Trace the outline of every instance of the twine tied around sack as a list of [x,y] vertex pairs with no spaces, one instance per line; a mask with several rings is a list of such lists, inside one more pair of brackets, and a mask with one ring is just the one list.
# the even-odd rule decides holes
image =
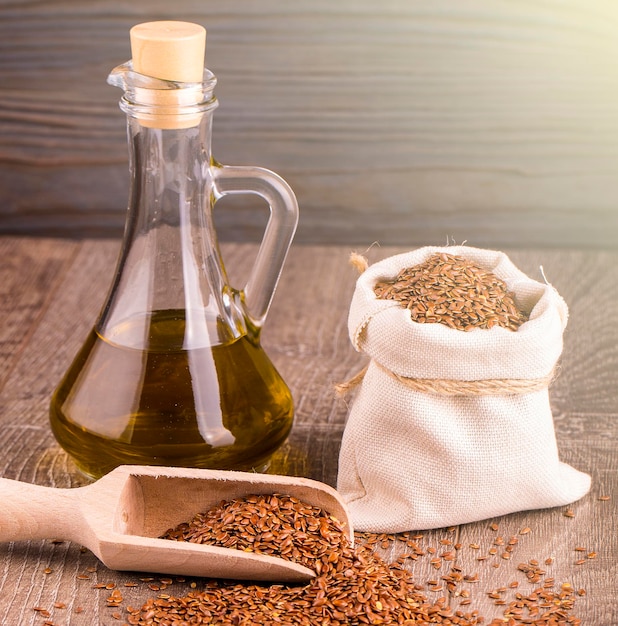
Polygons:
[[[491,379],[467,381],[463,380],[433,379],[407,377],[397,374],[375,361],[374,362],[377,366],[411,390],[443,396],[466,396],[470,397],[484,396],[520,395],[540,391],[547,388],[555,378],[555,368],[547,376],[535,379]],[[362,381],[368,369],[368,365],[349,380],[335,385],[335,391],[338,396],[343,397],[357,387]],[[369,266],[367,259],[358,253],[352,252],[348,261],[361,275]]]
[[[555,376],[555,370],[545,377],[534,379],[492,379],[468,381],[463,380],[431,379],[415,378],[402,376],[393,372],[387,368],[374,361],[378,367],[411,390],[443,396],[459,397],[518,395],[531,393],[545,389],[550,385]],[[335,390],[338,396],[342,397],[349,393],[361,383],[368,369],[368,364],[358,373],[347,381],[335,385]]]

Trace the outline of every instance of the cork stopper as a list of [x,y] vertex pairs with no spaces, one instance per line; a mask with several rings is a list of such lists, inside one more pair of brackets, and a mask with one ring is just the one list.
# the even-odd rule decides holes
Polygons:
[[159,21],[139,24],[133,27],[130,32],[131,47],[133,64],[134,69],[141,74],[165,80],[184,82],[201,82],[203,77],[206,35],[206,30],[200,25],[187,22],[173,21]]
[[[183,83],[201,83],[203,79],[206,36],[206,30],[198,24],[178,21],[157,21],[139,24],[133,27],[130,32],[133,69],[140,74],[158,79]],[[173,89],[171,90],[144,90],[142,97],[161,109],[161,115],[140,119],[143,125],[158,128],[184,128],[196,125],[199,121],[199,117],[182,115],[180,107],[200,102],[201,92],[197,89]]]

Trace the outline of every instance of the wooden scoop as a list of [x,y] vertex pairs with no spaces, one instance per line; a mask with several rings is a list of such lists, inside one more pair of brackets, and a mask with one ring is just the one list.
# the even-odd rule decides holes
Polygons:
[[353,542],[353,530],[344,504],[335,490],[323,483],[303,478],[242,472],[142,466],[121,466],[91,485],[70,489],[56,489],[0,478],[0,541],[51,539],[72,541],[87,547],[110,569],[236,579],[290,582],[304,582],[315,576],[315,572],[301,565],[276,557],[214,546],[158,538],[167,530],[217,505],[222,501],[246,496],[277,493],[295,497],[308,504],[322,508],[342,523],[349,538]]

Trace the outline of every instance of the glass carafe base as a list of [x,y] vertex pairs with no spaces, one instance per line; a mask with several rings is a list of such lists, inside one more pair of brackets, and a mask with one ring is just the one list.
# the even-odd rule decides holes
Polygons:
[[109,342],[93,330],[53,396],[50,413],[51,425],[56,439],[86,475],[96,478],[123,464],[135,464],[261,471],[267,467],[270,458],[286,439],[293,423],[293,404],[290,391],[263,350],[245,335],[226,344],[186,349],[182,346],[185,330],[184,311],[154,311],[149,321],[149,349],[141,350]]

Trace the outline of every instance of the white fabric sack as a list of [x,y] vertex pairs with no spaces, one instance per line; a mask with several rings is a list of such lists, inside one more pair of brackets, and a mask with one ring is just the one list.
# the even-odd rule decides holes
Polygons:
[[[585,495],[590,487],[590,477],[559,461],[547,386],[531,392],[490,395],[451,395],[413,390],[395,377],[452,381],[536,380],[550,377],[562,350],[562,337],[568,315],[567,305],[552,286],[529,279],[503,253],[464,246],[450,246],[446,248],[426,247],[385,259],[369,267],[358,279],[350,310],[348,324],[350,337],[355,349],[368,355],[371,360],[346,422],[340,453],[337,488],[348,504],[355,529],[390,533],[443,527],[485,519],[517,511],[566,505]],[[455,330],[441,323],[418,323],[411,320],[410,312],[397,301],[377,299],[373,290],[376,281],[393,278],[403,269],[417,265],[439,251],[461,256],[492,272],[505,282],[519,309],[529,314],[529,320],[513,331],[497,326],[490,329]]]

